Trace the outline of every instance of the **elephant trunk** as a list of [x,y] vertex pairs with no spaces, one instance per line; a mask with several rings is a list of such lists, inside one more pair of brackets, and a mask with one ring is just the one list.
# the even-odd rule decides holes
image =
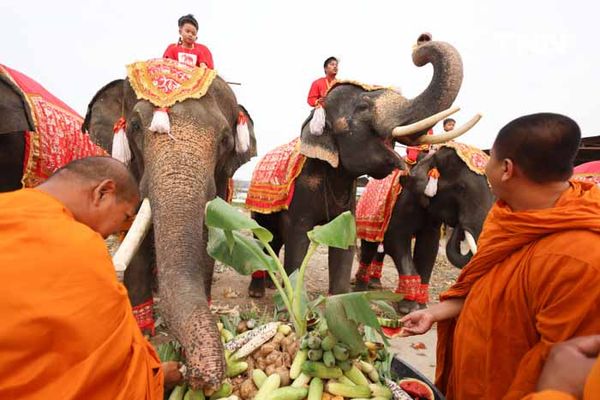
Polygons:
[[161,310],[171,331],[184,347],[187,361],[187,377],[191,387],[218,387],[224,377],[225,361],[217,327],[210,311],[204,284],[207,264],[211,262],[206,253],[206,239],[203,224],[205,203],[214,197],[216,191],[212,173],[215,165],[214,134],[182,135],[174,129],[172,139],[165,135],[151,133],[146,150],[149,198],[152,205],[159,287],[161,298]]
[[[457,50],[449,44],[444,42],[426,42],[417,46],[413,52],[413,61],[418,67],[431,63],[434,69],[433,77],[429,85],[422,93],[412,100],[407,100],[397,92],[387,91],[376,100],[376,107],[374,121],[377,130],[388,135],[397,127],[415,123],[449,108],[457,96],[462,83],[463,69],[461,58]],[[412,144],[431,127],[437,120],[420,131],[405,137],[398,137],[397,140],[405,144]],[[444,118],[443,114],[437,118]],[[456,111],[452,110],[449,114]]]

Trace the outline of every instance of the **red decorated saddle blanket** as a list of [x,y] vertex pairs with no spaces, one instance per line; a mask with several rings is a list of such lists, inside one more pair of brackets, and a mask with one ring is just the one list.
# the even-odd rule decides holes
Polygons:
[[384,179],[371,179],[366,186],[364,192],[357,203],[356,212],[356,218],[357,236],[361,239],[373,242],[382,242],[390,220],[394,205],[402,188],[399,181],[399,176],[404,172],[398,169],[396,169]]
[[0,73],[10,79],[21,92],[31,111],[31,116],[35,126],[35,131],[25,131],[25,153],[22,183],[24,187],[33,187],[41,183],[51,175],[57,169],[74,160],[90,156],[108,155],[103,149],[92,142],[88,135],[80,131],[83,120],[76,112],[50,93],[38,83],[25,75],[0,64]]
[[592,161],[579,165],[574,168],[574,173],[572,179],[580,181],[585,181],[600,184],[600,161]]
[[300,139],[295,139],[289,143],[278,147],[269,152],[260,160],[253,173],[245,204],[248,209],[262,213],[268,213],[277,212],[288,208],[293,197],[295,180],[302,170],[306,157],[299,152],[300,143]]
[[217,72],[204,66],[200,67],[183,64],[175,60],[161,58],[136,62],[127,66],[128,79],[138,98],[147,100],[158,107],[169,107],[176,103],[189,98],[201,98],[206,94],[216,76]]

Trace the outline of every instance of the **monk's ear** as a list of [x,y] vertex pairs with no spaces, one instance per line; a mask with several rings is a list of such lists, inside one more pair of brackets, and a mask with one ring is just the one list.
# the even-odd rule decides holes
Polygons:
[[105,200],[109,197],[116,195],[116,186],[114,181],[110,179],[105,179],[98,184],[94,187],[92,196],[94,205],[97,206],[104,200]]
[[502,181],[507,181],[512,178],[514,177],[516,171],[516,167],[512,159],[507,158],[502,160],[502,178],[501,176]]

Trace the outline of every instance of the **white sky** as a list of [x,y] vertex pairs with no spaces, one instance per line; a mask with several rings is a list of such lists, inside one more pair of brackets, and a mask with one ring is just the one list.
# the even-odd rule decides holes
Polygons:
[[[248,1],[132,1],[0,0],[0,62],[27,74],[84,116],[89,101],[98,89],[111,80],[124,77],[125,65],[137,60],[160,57],[168,44],[178,40],[177,20],[182,14],[193,13],[199,21],[198,41],[211,49],[217,70],[226,80],[242,82],[243,86],[234,88],[240,102],[248,108],[254,120],[260,155],[298,135],[301,124],[310,110],[305,100],[311,81],[323,75],[322,63],[330,54],[340,58],[339,78],[355,79],[366,83],[400,87],[406,97],[415,97],[428,85],[432,72],[431,66],[417,68],[411,62],[411,46],[422,31],[432,32],[434,39],[452,43],[462,55],[464,67],[463,85],[455,104],[463,108],[455,117],[460,125],[477,111],[484,114],[482,121],[461,140],[485,149],[490,146],[499,128],[517,116],[538,111],[560,112],[572,117],[580,124],[584,136],[600,135],[600,84],[599,5],[591,1],[483,1],[293,1],[260,0]],[[238,171],[236,178],[249,179],[256,158]]]

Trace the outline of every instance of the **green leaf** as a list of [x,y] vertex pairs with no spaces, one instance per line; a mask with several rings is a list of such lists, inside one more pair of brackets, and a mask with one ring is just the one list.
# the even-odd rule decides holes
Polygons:
[[[306,314],[307,304],[308,304],[308,300],[304,286],[303,285],[300,295],[300,305],[299,309],[298,309],[300,313],[299,317],[304,318]],[[280,293],[276,292],[273,297],[274,302],[277,309],[281,311],[286,308]],[[289,277],[293,290],[295,291],[296,286],[299,273],[299,270],[295,270]]]
[[321,295],[320,294],[317,298],[307,304],[307,308],[310,310],[316,309],[316,308],[324,302],[325,302],[327,298],[325,296]]
[[325,225],[317,226],[307,234],[309,238],[312,241],[322,245],[344,249],[347,249],[355,243],[356,233],[355,219],[350,212],[346,211]]
[[343,303],[346,314],[348,318],[358,323],[361,323],[375,328],[380,330],[380,326],[375,313],[372,310],[367,297],[368,292],[358,292],[354,293],[349,293],[341,295],[338,295]]
[[348,318],[345,309],[343,295],[335,295],[327,298],[325,306],[325,311],[324,315],[330,332],[342,342],[349,346],[352,355],[357,355],[366,349],[361,334],[358,329],[359,327],[358,323],[352,319]]
[[246,275],[258,270],[269,270],[273,272],[277,270],[275,262],[271,257],[264,253],[262,243],[255,239],[244,235],[238,232],[232,231],[233,245],[230,249],[227,243],[226,235],[222,229],[208,227],[208,233],[209,237],[207,249],[209,255],[215,259],[231,267],[241,274]]
[[256,235],[258,239],[264,243],[268,243],[273,239],[273,235],[266,229],[262,227],[256,222],[238,209],[232,206],[221,198],[218,197],[206,204],[206,212],[205,223],[208,227],[217,228],[227,231],[234,231],[247,229],[252,231]]

